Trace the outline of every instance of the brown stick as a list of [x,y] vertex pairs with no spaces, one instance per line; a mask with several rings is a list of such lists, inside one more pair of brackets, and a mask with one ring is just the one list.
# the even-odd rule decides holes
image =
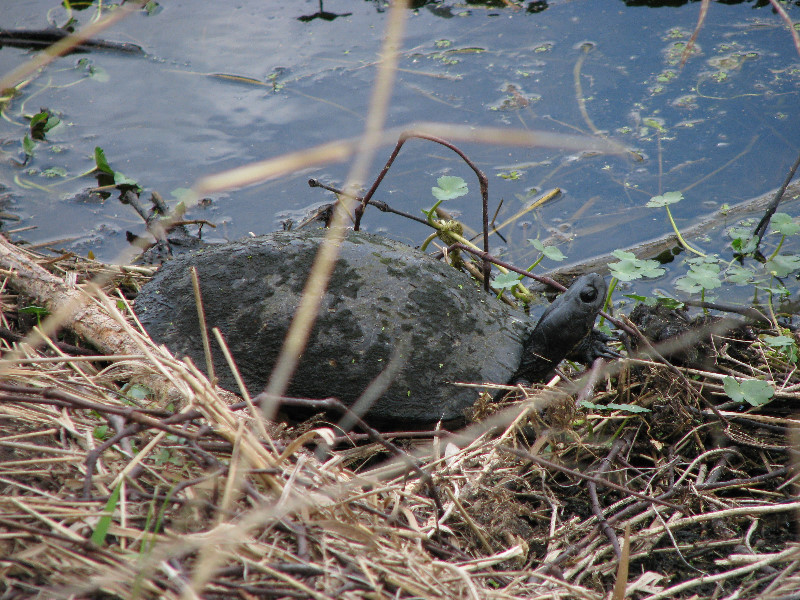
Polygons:
[[[361,218],[366,207],[370,202],[372,197],[393,163],[406,141],[411,138],[419,138],[443,145],[458,154],[473,171],[478,179],[481,192],[482,206],[483,244],[485,253],[489,254],[488,199],[488,179],[481,169],[462,151],[452,143],[440,137],[419,131],[405,131],[400,136],[394,149],[386,163],[371,187],[361,200],[361,204],[356,207],[354,230],[359,231]],[[488,260],[483,260],[484,287],[485,291],[489,292],[489,280],[490,266]]]
[[4,237],[0,235],[0,267],[13,272],[11,282],[14,287],[32,297],[38,303],[46,306],[51,314],[60,314],[64,324],[99,350],[106,354],[139,354],[140,350],[118,322],[89,302],[91,296],[81,287],[69,286],[61,279],[43,268],[30,256],[15,246]]
[[[71,286],[39,265],[33,257],[0,235],[0,268],[12,272],[10,282],[13,287],[32,297],[35,302],[46,307],[51,314],[41,325],[44,335],[52,336],[59,327],[66,327],[104,354],[114,354],[136,355],[141,354],[141,349],[128,330],[101,306],[91,299],[94,294],[103,293],[93,283],[88,286]],[[131,379],[149,388],[159,399],[176,399],[177,390],[172,382],[160,374],[144,370],[140,373],[134,373]],[[0,375],[14,364],[14,353],[7,353],[0,362]],[[29,336],[27,342],[35,346],[43,341],[40,336]]]
[[504,445],[499,445],[497,449],[509,453],[532,462],[547,469],[559,471],[585,481],[592,481],[601,486],[608,487],[653,504],[663,505],[685,514],[687,509],[681,506],[658,498],[645,495],[607,480],[574,470],[531,453]]
[[753,237],[757,238],[756,249],[757,250],[769,224],[771,218],[775,212],[788,186],[800,165],[800,153],[790,169],[784,182],[775,195],[761,220],[754,230]]

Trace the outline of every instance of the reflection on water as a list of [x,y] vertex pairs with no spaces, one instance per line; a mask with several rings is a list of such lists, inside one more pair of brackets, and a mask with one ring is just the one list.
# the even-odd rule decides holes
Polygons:
[[[562,196],[503,228],[507,257],[521,264],[536,258],[526,239],[556,237],[570,261],[634,244],[670,230],[664,213],[643,207],[651,196],[675,189],[686,199],[671,208],[680,227],[718,208],[777,187],[798,151],[800,62],[784,24],[762,3],[713,4],[686,66],[679,64],[698,17],[697,3],[527,3],[519,10],[497,3],[417,3],[411,11],[388,122],[389,127],[421,120],[611,136],[633,150],[628,156],[607,156],[468,144],[462,148],[489,176],[493,210],[502,199],[498,224],[553,187],[561,188]],[[102,147],[112,167],[173,203],[200,176],[362,132],[385,18],[383,3],[346,1],[267,3],[245,0],[232,7],[215,3],[165,3],[155,14],[139,14],[104,34],[106,40],[140,46],[147,54],[140,57],[97,51],[62,58],[24,88],[7,106],[0,127],[0,180],[12,198],[4,210],[20,220],[3,222],[3,230],[36,226],[17,236],[113,261],[126,246],[125,232],[144,233],[142,221],[114,195],[101,200],[83,191],[98,184],[92,176],[76,177],[92,168],[94,147]],[[219,196],[188,215],[218,223],[214,237],[231,239],[277,229],[283,219],[330,200],[329,194],[307,188],[308,177],[340,185],[349,165],[335,165],[303,171],[259,186]],[[414,140],[403,151],[376,197],[414,215],[433,204],[431,188],[442,174],[460,175],[470,182],[471,193],[445,207],[477,230],[480,220],[478,189],[465,165],[445,148]],[[62,23],[64,15],[47,0],[4,6],[5,25],[21,29],[45,28],[48,18]],[[427,234],[424,227],[373,210],[364,221],[366,227],[418,245]],[[24,139],[29,119],[44,106],[61,121],[25,154]],[[7,45],[0,50],[0,71],[8,71],[29,56],[31,51]],[[720,240],[703,240],[705,250],[720,251]],[[784,6],[796,20],[800,14],[796,3]],[[92,9],[72,15],[85,24]],[[675,6],[651,10],[638,4]]]

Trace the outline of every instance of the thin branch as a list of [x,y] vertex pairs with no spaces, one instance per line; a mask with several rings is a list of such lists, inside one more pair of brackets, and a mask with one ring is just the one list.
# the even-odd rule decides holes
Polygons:
[[776,211],[785,191],[793,178],[800,164],[800,152],[797,158],[788,173],[781,187],[779,188],[761,220],[753,231],[753,237],[757,238],[756,247],[757,251],[762,239],[765,234],[771,218]]

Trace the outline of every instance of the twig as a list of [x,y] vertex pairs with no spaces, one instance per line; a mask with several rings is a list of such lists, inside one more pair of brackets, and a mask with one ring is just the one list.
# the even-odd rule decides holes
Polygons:
[[140,0],[135,2],[131,2],[109,13],[104,17],[88,25],[60,40],[48,48],[46,52],[39,52],[34,59],[25,62],[11,72],[0,78],[0,92],[12,88],[31,75],[77,46],[89,40],[105,29],[120,21],[137,10],[144,4],[144,0]]
[[640,342],[646,349],[647,353],[654,357],[656,360],[664,365],[679,378],[687,390],[700,400],[705,403],[719,420],[727,426],[728,422],[727,420],[712,403],[696,390],[683,372],[670,362],[660,353],[653,346],[650,342],[627,317],[623,316],[622,319],[628,327],[626,331],[631,330]]
[[[371,200],[369,204],[373,206],[382,212],[396,214],[403,217],[417,222],[430,227],[430,225],[427,220],[403,211],[390,207],[386,202],[375,200]],[[360,203],[365,199],[362,196],[354,195],[329,185],[324,184],[316,179],[312,178],[308,180],[309,187],[318,187],[332,192],[337,195],[343,195],[351,198]]]
[[466,510],[460,501],[450,489],[449,487],[444,487],[445,491],[450,499],[452,501],[464,520],[479,540],[485,551],[490,554],[493,552],[492,548],[484,534]]
[[127,437],[135,435],[146,428],[140,424],[135,424],[121,430],[112,437],[102,443],[88,453],[84,462],[86,468],[86,472],[84,476],[83,491],[82,497],[87,500],[92,499],[91,493],[92,481],[95,470],[96,464],[103,452]]
[[[372,197],[393,163],[407,139],[416,138],[423,139],[443,145],[458,154],[473,171],[478,179],[481,192],[482,206],[483,243],[485,253],[489,254],[489,229],[488,206],[488,179],[481,169],[472,161],[457,147],[452,143],[440,137],[419,131],[406,131],[401,134],[395,147],[386,163],[371,187],[362,199],[361,204],[354,209],[356,215],[354,229],[359,230],[361,218],[366,207],[371,201]],[[489,292],[489,276],[490,268],[488,260],[483,260],[484,286],[485,291]]]
[[612,600],[623,600],[625,596],[629,571],[630,555],[630,536],[631,532],[630,523],[625,527],[623,547],[620,555],[615,584],[612,595]]
[[588,373],[583,379],[584,384],[578,394],[575,402],[577,406],[581,406],[583,402],[588,401],[591,397],[594,391],[595,386],[600,377],[604,373],[605,361],[602,357],[598,357],[594,361]]
[[204,353],[208,378],[212,385],[216,382],[216,378],[210,344],[204,309],[200,287],[199,277],[195,265],[189,268],[197,313],[198,322]]
[[738,306],[714,302],[710,302],[691,300],[682,300],[682,303],[686,305],[723,312],[728,312],[741,315],[750,319],[756,322],[763,322],[771,325],[771,320],[760,311],[752,307]]
[[797,158],[788,173],[781,187],[779,188],[761,220],[753,231],[753,237],[757,238],[756,247],[757,251],[762,239],[765,234],[771,218],[776,211],[785,191],[793,178],[800,164],[800,152]]
[[793,40],[794,45],[797,52],[800,56],[800,33],[797,32],[795,25],[791,18],[778,0],[770,0],[770,3],[773,8],[780,16],[786,25]]
[[[0,44],[5,46],[36,49],[45,48],[64,39],[70,35],[67,31],[55,28],[35,30],[12,30],[0,29]],[[75,52],[88,52],[92,50],[112,51],[124,54],[141,55],[145,54],[141,47],[135,44],[124,42],[115,42],[104,40],[87,39],[68,50],[64,54]]]
[[[68,355],[87,356],[97,356],[97,352],[93,349],[83,348],[55,340],[50,338],[52,343],[63,352]],[[25,336],[12,331],[4,327],[0,327],[0,338],[4,339],[10,342],[19,342],[25,339]],[[106,360],[101,355],[96,360]],[[69,358],[61,358],[61,360],[67,362]]]
[[161,415],[171,414],[164,411],[115,406],[88,401],[73,394],[53,388],[39,388],[0,383],[0,392],[8,392],[8,396],[3,394],[2,399],[7,402],[15,402],[31,404],[39,403],[50,404],[78,409],[92,410],[102,413],[115,414],[148,427],[159,429],[171,434],[186,437],[192,437],[192,435],[173,428],[154,418],[145,413]]
[[[587,484],[592,506],[592,510],[602,530],[611,544],[618,559],[622,560],[622,552],[620,548],[616,534],[604,517],[597,493],[597,485],[595,481],[588,481]],[[631,441],[627,436],[616,440],[606,457],[602,459],[595,473],[599,476],[607,471],[618,454],[629,445]]]
[[[401,460],[418,475],[427,488],[433,499],[440,519],[444,511],[442,503],[430,474],[421,468],[417,460],[412,457],[369,425],[348,407],[336,398],[318,399],[280,398],[280,404],[282,405],[328,411],[334,410],[345,416],[368,435],[371,440],[379,444]],[[254,404],[268,403],[274,401],[267,393],[262,393],[252,399]]]
[[695,28],[682,53],[680,63],[681,69],[685,65],[694,48],[697,38],[707,15],[710,4],[710,0],[702,0],[697,22]]
[[526,459],[543,467],[559,471],[585,481],[592,481],[599,485],[611,488],[624,493],[641,499],[649,503],[663,505],[683,513],[687,510],[685,507],[639,493],[623,486],[613,483],[607,480],[580,472],[563,466],[551,461],[542,458],[534,454],[504,445],[499,445],[497,449],[514,455],[520,458]]
[[790,560],[796,560],[798,557],[798,549],[793,546],[778,553],[769,555],[746,566],[716,574],[704,574],[696,578],[677,584],[658,593],[644,597],[647,600],[658,600],[678,597],[682,591],[688,590],[701,585],[706,585],[738,576],[748,574],[761,569],[766,566]]

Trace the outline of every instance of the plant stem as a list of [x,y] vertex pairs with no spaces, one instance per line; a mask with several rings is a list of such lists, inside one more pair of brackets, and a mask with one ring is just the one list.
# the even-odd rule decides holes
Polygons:
[[[522,300],[526,303],[529,301],[524,298],[530,298],[532,294],[522,283],[518,283],[515,287],[509,290],[515,297]],[[458,242],[476,250],[480,250],[480,248],[461,235],[448,230],[447,234]],[[439,222],[430,216],[433,212],[440,202],[438,202],[430,212],[424,211],[429,216],[428,221],[430,225],[438,231],[442,231],[443,227]],[[434,238],[438,234],[433,234],[428,237],[420,248],[424,252],[428,245]],[[494,265],[502,273],[509,273],[507,269],[499,265]]]
[[786,235],[782,235],[782,237],[778,245],[774,251],[767,260],[773,260],[778,254],[778,253],[782,246],[786,238]]
[[542,254],[533,264],[526,269],[526,270],[530,272],[543,260],[544,256],[544,254]]
[[666,210],[671,224],[675,232],[679,242],[683,247],[697,255],[701,257],[706,257],[706,255],[700,251],[695,249],[688,244],[683,238],[671,214],[669,207],[665,205]]
[[[606,299],[604,304],[603,311],[607,312],[611,304],[612,295],[619,281],[619,279],[615,277],[612,277],[608,290]],[[598,326],[601,327],[604,323],[605,317],[601,316]]]

